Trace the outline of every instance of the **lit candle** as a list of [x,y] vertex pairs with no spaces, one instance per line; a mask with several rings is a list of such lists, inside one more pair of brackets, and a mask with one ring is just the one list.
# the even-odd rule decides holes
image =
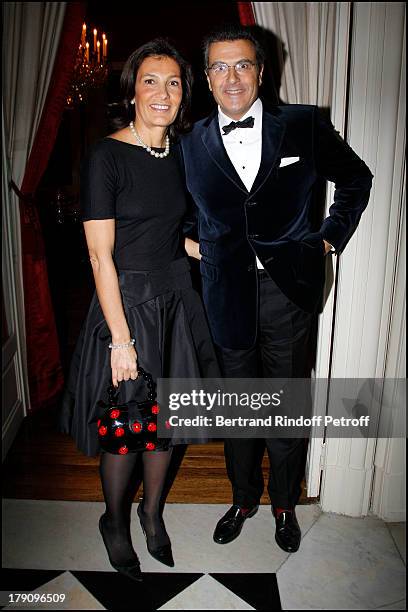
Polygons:
[[99,65],[100,63],[100,42],[98,39],[97,44],[97,61]]
[[97,47],[97,29],[94,29],[93,31],[94,39],[93,47],[93,51],[95,54]]
[[102,46],[103,62],[105,61],[106,57],[106,36],[104,32],[102,35],[103,42],[102,40]]
[[89,42],[86,42],[86,60],[89,64]]
[[83,23],[82,30],[81,45],[85,47],[86,37],[86,25],[87,24]]

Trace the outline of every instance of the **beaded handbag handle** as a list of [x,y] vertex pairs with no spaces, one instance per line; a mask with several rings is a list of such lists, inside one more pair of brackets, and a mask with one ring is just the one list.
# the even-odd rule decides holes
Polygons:
[[[147,397],[147,401],[155,401],[155,385],[151,374],[147,372],[140,366],[137,367],[138,375],[141,375],[146,383],[148,391]],[[116,401],[118,392],[118,388],[115,388],[112,382],[110,382],[108,389],[109,404],[113,406]],[[120,381],[118,385],[119,388]]]

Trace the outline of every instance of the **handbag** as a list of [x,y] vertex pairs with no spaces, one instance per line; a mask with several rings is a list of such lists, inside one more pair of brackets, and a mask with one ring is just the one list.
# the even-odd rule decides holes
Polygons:
[[97,421],[98,440],[102,449],[112,454],[124,455],[131,452],[162,450],[168,450],[168,439],[157,439],[157,415],[160,410],[155,400],[156,395],[155,386],[151,374],[146,372],[142,367],[138,366],[138,372],[143,378],[147,387],[147,398],[141,401],[131,400],[125,403],[118,403],[118,392],[110,381],[108,389],[108,405],[102,399],[98,403],[98,407],[105,411]]

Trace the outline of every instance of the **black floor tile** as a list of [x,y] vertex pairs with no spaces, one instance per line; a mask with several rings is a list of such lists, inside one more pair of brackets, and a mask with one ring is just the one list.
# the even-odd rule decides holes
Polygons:
[[142,611],[156,610],[199,579],[204,574],[196,573],[143,573],[144,579],[143,583],[137,583],[121,575],[117,572],[83,571],[73,571],[71,572],[97,600],[108,610],[125,610]]
[[210,573],[209,575],[257,610],[282,610],[281,606],[276,574],[272,573]]
[[[26,591],[33,591],[54,579],[65,572],[65,570],[45,570],[1,568],[0,571],[0,590],[15,593]],[[5,602],[1,602],[0,609],[4,607]]]

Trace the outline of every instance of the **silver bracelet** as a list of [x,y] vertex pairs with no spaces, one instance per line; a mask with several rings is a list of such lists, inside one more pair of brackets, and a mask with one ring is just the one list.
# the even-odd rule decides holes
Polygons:
[[129,342],[121,344],[116,344],[110,343],[109,345],[109,349],[115,349],[128,348],[132,347],[135,343],[135,339],[131,339]]

